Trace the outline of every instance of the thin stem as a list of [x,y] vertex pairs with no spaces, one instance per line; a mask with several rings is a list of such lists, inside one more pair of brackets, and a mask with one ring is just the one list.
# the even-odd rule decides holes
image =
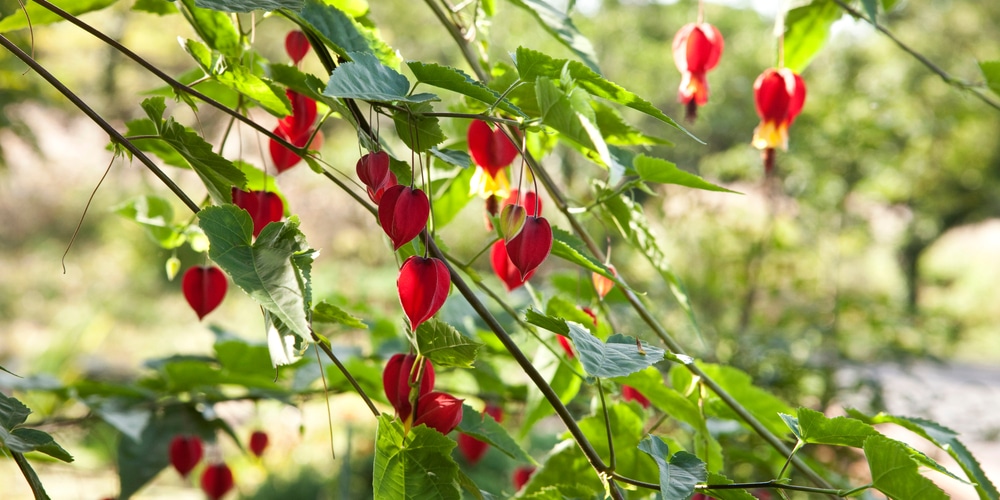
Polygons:
[[100,115],[76,95],[58,79],[16,45],[4,36],[0,34],[0,44],[30,67],[106,132],[112,138],[113,142],[120,144],[137,158],[187,206],[194,212],[201,210],[174,181],[168,176],[150,159],[130,141],[123,136]]
[[611,426],[609,413],[607,409],[606,400],[603,385],[600,378],[597,378],[598,391],[604,417],[609,449],[609,470],[613,472],[616,468],[616,457],[613,440],[613,436]]
[[312,337],[315,343],[332,361],[365,402],[377,419],[381,414],[371,399],[345,366],[341,362],[333,352],[329,346],[327,340],[322,338],[314,332],[311,331]]
[[948,84],[969,91],[983,102],[995,109],[1000,110],[1000,103],[996,102],[980,91],[977,85],[962,79],[953,76],[899,39],[890,31],[875,20],[870,18],[841,0],[833,0],[837,5],[852,16],[859,19],[863,19],[891,40],[902,50],[916,59],[931,71],[939,76]]
[[464,57],[476,74],[478,79],[482,81],[489,81],[489,76],[479,62],[479,59],[473,51],[469,42],[462,33],[460,29],[456,24],[449,20],[447,16],[433,0],[425,0],[425,2],[435,15],[446,28],[462,52]]

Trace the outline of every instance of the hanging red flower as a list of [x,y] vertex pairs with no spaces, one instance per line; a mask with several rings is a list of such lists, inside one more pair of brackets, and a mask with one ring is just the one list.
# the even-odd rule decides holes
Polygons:
[[679,87],[678,98],[680,102],[686,105],[686,118],[693,121],[696,117],[697,107],[705,105],[708,99],[709,91],[706,73],[717,65],[724,48],[724,39],[717,28],[707,23],[691,23],[684,26],[678,31],[673,40],[673,55],[675,64],[682,74],[682,80]]
[[754,95],[757,114],[762,120],[754,132],[752,144],[763,151],[766,173],[770,174],[773,169],[775,148],[787,149],[789,127],[803,108],[806,95],[806,87],[802,78],[788,68],[771,68],[764,71],[754,82]]

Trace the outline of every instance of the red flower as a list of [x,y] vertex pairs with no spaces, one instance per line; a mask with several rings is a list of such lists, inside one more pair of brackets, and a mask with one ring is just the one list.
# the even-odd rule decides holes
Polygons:
[[[457,443],[459,449],[470,465],[474,465],[480,461],[490,445],[462,432],[458,437]],[[483,419],[487,415],[491,416],[498,422],[502,422],[502,409],[498,406],[489,402],[485,407],[483,413]]]
[[227,289],[227,279],[222,270],[214,266],[193,266],[184,273],[182,280],[182,290],[186,300],[199,317],[201,319],[219,306],[224,299]]
[[513,483],[516,490],[520,490],[529,480],[532,475],[536,469],[535,467],[527,466],[517,468],[514,472],[513,477]]
[[286,35],[285,42],[285,46],[286,52],[295,64],[297,64],[303,59],[310,49],[310,44],[305,34],[301,31],[297,30],[293,30]]
[[203,471],[201,478],[201,487],[210,500],[219,500],[224,496],[233,488],[234,480],[232,472],[225,463],[211,464]]
[[650,402],[642,393],[635,389],[629,386],[625,385],[622,388],[622,396],[625,401],[635,401],[642,405],[644,408],[648,408],[650,406]]
[[273,192],[267,191],[244,191],[234,186],[231,191],[233,204],[247,211],[251,216],[253,223],[253,236],[257,237],[262,230],[267,224],[281,220],[284,213],[284,206],[280,196]]
[[498,240],[493,244],[490,255],[491,259],[491,266],[495,274],[503,281],[506,288],[509,292],[524,285],[533,275],[535,271],[533,269],[522,278],[520,272],[510,259],[503,240]]
[[507,253],[510,260],[519,271],[522,279],[526,280],[529,274],[537,268],[550,254],[553,239],[551,227],[545,218],[536,216],[527,217],[521,230],[516,236],[505,242]]
[[251,434],[249,442],[249,450],[257,457],[262,456],[269,443],[269,437],[264,431],[256,430]]
[[564,349],[570,359],[575,358],[575,354],[571,345],[570,340],[566,337],[560,334],[556,334],[557,339],[562,348]]
[[[290,90],[286,90],[286,94],[292,105],[292,113],[280,120],[273,132],[280,137],[298,147],[305,147],[312,134],[312,129],[317,116],[317,104],[313,99]],[[269,151],[273,162],[279,173],[296,165],[301,159],[294,152],[270,138],[269,143]],[[309,147],[318,148],[322,135],[318,133]]]
[[770,173],[773,167],[773,156],[775,147],[787,150],[788,136],[788,129],[803,108],[806,95],[806,87],[801,77],[787,68],[776,69],[771,68],[764,71],[754,82],[754,95],[757,113],[761,119],[760,125],[755,129],[752,142],[755,147],[764,151],[766,172]]
[[[603,300],[606,295],[614,288],[614,281],[598,273],[594,272],[592,274],[592,282],[599,298]],[[608,267],[612,275],[617,276],[617,272],[613,265],[608,264]]]
[[451,432],[462,421],[462,404],[464,400],[456,398],[449,394],[441,392],[430,392],[418,398],[413,426],[426,425],[444,434]]
[[500,127],[493,129],[487,122],[480,120],[473,120],[468,130],[467,140],[470,153],[475,163],[495,179],[500,171],[511,164],[518,154],[517,148],[503,132]]
[[709,91],[706,73],[717,65],[724,48],[724,40],[718,29],[707,23],[691,23],[682,27],[675,36],[673,42],[673,55],[675,64],[682,74],[682,80],[679,88],[678,97],[679,101],[686,105],[686,116],[690,121],[696,117],[697,107],[707,104]]
[[[435,378],[433,367],[429,359],[423,358],[423,372],[418,374],[412,367],[418,356],[411,354],[396,354],[390,358],[383,372],[383,384],[387,398],[396,410],[396,414],[408,428],[412,416],[411,391],[411,384],[418,386],[418,394],[412,398],[413,402],[432,392]],[[420,378],[418,385],[417,381],[418,375]]]
[[596,314],[591,308],[587,307],[581,307],[581,310],[589,316],[592,320],[594,327],[598,326],[598,318]]
[[170,461],[173,466],[184,478],[191,472],[203,456],[203,448],[202,441],[196,436],[176,436],[172,440],[169,446],[169,455]]
[[407,258],[400,270],[397,280],[397,287],[401,305],[410,324],[411,331],[416,332],[420,324],[432,317],[445,304],[451,285],[449,269],[441,260],[432,257],[426,258],[415,255]]
[[[527,191],[521,196],[519,195],[519,191],[516,189],[512,189],[508,197],[503,202],[501,209],[508,205],[519,205],[525,208],[527,216],[541,216],[542,208],[542,201],[536,194],[534,191]],[[519,196],[522,198],[519,201]],[[536,211],[536,205],[537,207],[537,214]]]

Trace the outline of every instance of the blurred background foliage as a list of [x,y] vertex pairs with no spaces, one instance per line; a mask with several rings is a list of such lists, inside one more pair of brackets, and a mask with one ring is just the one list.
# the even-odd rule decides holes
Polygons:
[[[744,194],[732,195],[662,187],[653,195],[637,193],[691,299],[698,322],[695,328],[645,260],[611,238],[612,261],[646,296],[657,299],[654,309],[696,357],[739,367],[789,401],[824,411],[860,389],[837,376],[854,366],[927,359],[991,365],[1000,360],[1000,268],[996,261],[1000,238],[1000,112],[948,85],[863,22],[844,18],[835,25],[829,43],[803,74],[809,90],[805,109],[791,129],[790,151],[779,153],[776,179],[765,180],[758,152],[748,144],[756,122],[751,85],[760,71],[775,64],[774,12],[755,10],[744,2],[706,3],[705,18],[723,32],[727,45],[720,64],[709,76],[712,98],[689,128],[705,145],[637,113],[625,115],[644,132],[676,143],[652,152]],[[34,380],[122,380],[134,377],[147,357],[210,352],[214,336],[188,311],[176,282],[167,281],[162,265],[171,254],[146,239],[141,229],[114,215],[112,208],[131,196],[165,191],[138,166],[116,162],[72,241],[85,204],[109,159],[105,138],[9,54],[0,55],[0,219],[0,365]],[[381,342],[399,328],[391,252],[381,251],[370,218],[328,184],[302,167],[282,176],[281,185],[313,246],[323,251],[314,274],[315,297],[350,302],[373,326],[373,332],[330,332],[336,344],[350,346],[359,360],[400,347]],[[675,97],[679,78],[669,50],[674,32],[696,17],[697,2],[579,1],[575,22],[594,44],[604,74],[678,119],[684,114]],[[1000,58],[1000,2],[899,2],[881,21],[912,47],[960,79],[982,80],[975,62]],[[35,57],[117,124],[136,117],[144,93],[162,84],[69,25],[38,27],[34,39]],[[175,40],[195,36],[179,16],[155,17],[122,2],[85,18],[175,76],[194,67]],[[318,456],[289,463],[287,476],[246,473],[262,485],[255,498],[278,498],[276,491],[358,491],[343,476],[333,485],[318,479],[332,474],[307,467],[329,467],[325,409],[308,404],[300,415],[304,434],[295,425],[276,435],[279,448],[310,443]],[[371,18],[402,57],[464,67],[431,12],[415,1],[372,1]],[[504,61],[520,45],[571,58],[522,11],[501,1],[499,15],[479,28],[493,41],[482,48],[492,61]],[[592,201],[591,180],[604,174],[574,154],[558,151],[546,160],[583,206]],[[228,300],[207,320],[250,339],[264,338],[251,301],[232,289]],[[323,157],[350,173],[359,152],[353,129],[335,121],[327,125]],[[266,57],[280,61],[287,21],[257,18],[254,46]],[[460,254],[473,255],[481,244],[453,238],[466,226],[481,224],[482,210],[475,199],[445,233]],[[547,263],[551,286],[577,291],[581,305],[591,302],[585,276]],[[36,396],[24,401],[40,415],[85,416],[87,411],[59,399]],[[173,112],[211,137],[221,137],[225,123],[211,110],[195,116],[180,105]],[[490,469],[506,462],[490,454],[472,475],[484,488],[502,489],[508,480]],[[607,299],[617,329],[643,336],[617,291]],[[371,441],[360,430],[346,437],[355,451],[353,479],[370,464]],[[95,432],[80,463],[96,475],[111,449]],[[258,141],[243,129],[226,153],[262,162]],[[283,409],[267,408],[241,416],[246,424],[275,420]],[[357,409],[337,425],[368,429],[373,423]],[[468,313],[453,299],[445,311],[458,325]],[[197,178],[179,171],[181,185],[199,193]],[[866,390],[872,410],[881,410],[877,385]],[[183,267],[202,263],[203,257],[182,250]],[[496,285],[485,258],[475,267]],[[461,386],[469,374],[455,373],[449,384]],[[308,57],[305,69],[321,74],[319,63]],[[63,275],[60,255],[73,240]],[[14,38],[23,47],[30,39],[22,30]],[[592,231],[613,236],[594,219]],[[494,374],[477,374],[481,388]],[[528,303],[527,295],[514,295],[512,302]],[[852,384],[878,384],[857,377]]]

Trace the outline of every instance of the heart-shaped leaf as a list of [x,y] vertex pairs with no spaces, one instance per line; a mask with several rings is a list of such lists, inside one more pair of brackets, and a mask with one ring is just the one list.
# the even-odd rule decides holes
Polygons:
[[253,222],[253,234],[255,238],[267,224],[271,222],[276,222],[282,219],[284,211],[284,206],[280,196],[273,192],[265,191],[243,191],[235,187],[232,190],[233,203],[249,213]]
[[201,319],[220,305],[225,296],[228,284],[225,274],[219,268],[212,266],[194,266],[187,270],[182,279],[182,290],[187,301]]
[[450,275],[447,267],[440,259],[420,257],[415,255],[408,258],[404,263],[400,271],[397,281],[397,285],[400,301],[411,327],[411,330],[416,331],[419,325],[434,315],[445,303],[451,284]]
[[521,273],[513,263],[508,256],[504,241],[499,240],[493,244],[491,251],[491,265],[494,272],[503,282],[509,292],[521,286],[535,274],[533,270],[528,273],[522,278]]
[[428,220],[430,207],[428,197],[421,189],[414,189],[408,186],[397,185],[386,190],[379,201],[378,218],[383,230],[393,242],[394,249],[398,250],[403,245],[413,239],[424,229]]
[[490,176],[495,178],[500,170],[510,165],[518,153],[517,148],[498,126],[495,131],[486,121],[474,120],[470,125],[467,135],[467,140],[471,156],[476,164],[488,172]]
[[551,227],[545,218],[533,216],[527,218],[519,234],[505,243],[507,252],[511,261],[520,272],[522,279],[526,279],[529,273],[535,270],[547,257],[551,251],[553,239]]

